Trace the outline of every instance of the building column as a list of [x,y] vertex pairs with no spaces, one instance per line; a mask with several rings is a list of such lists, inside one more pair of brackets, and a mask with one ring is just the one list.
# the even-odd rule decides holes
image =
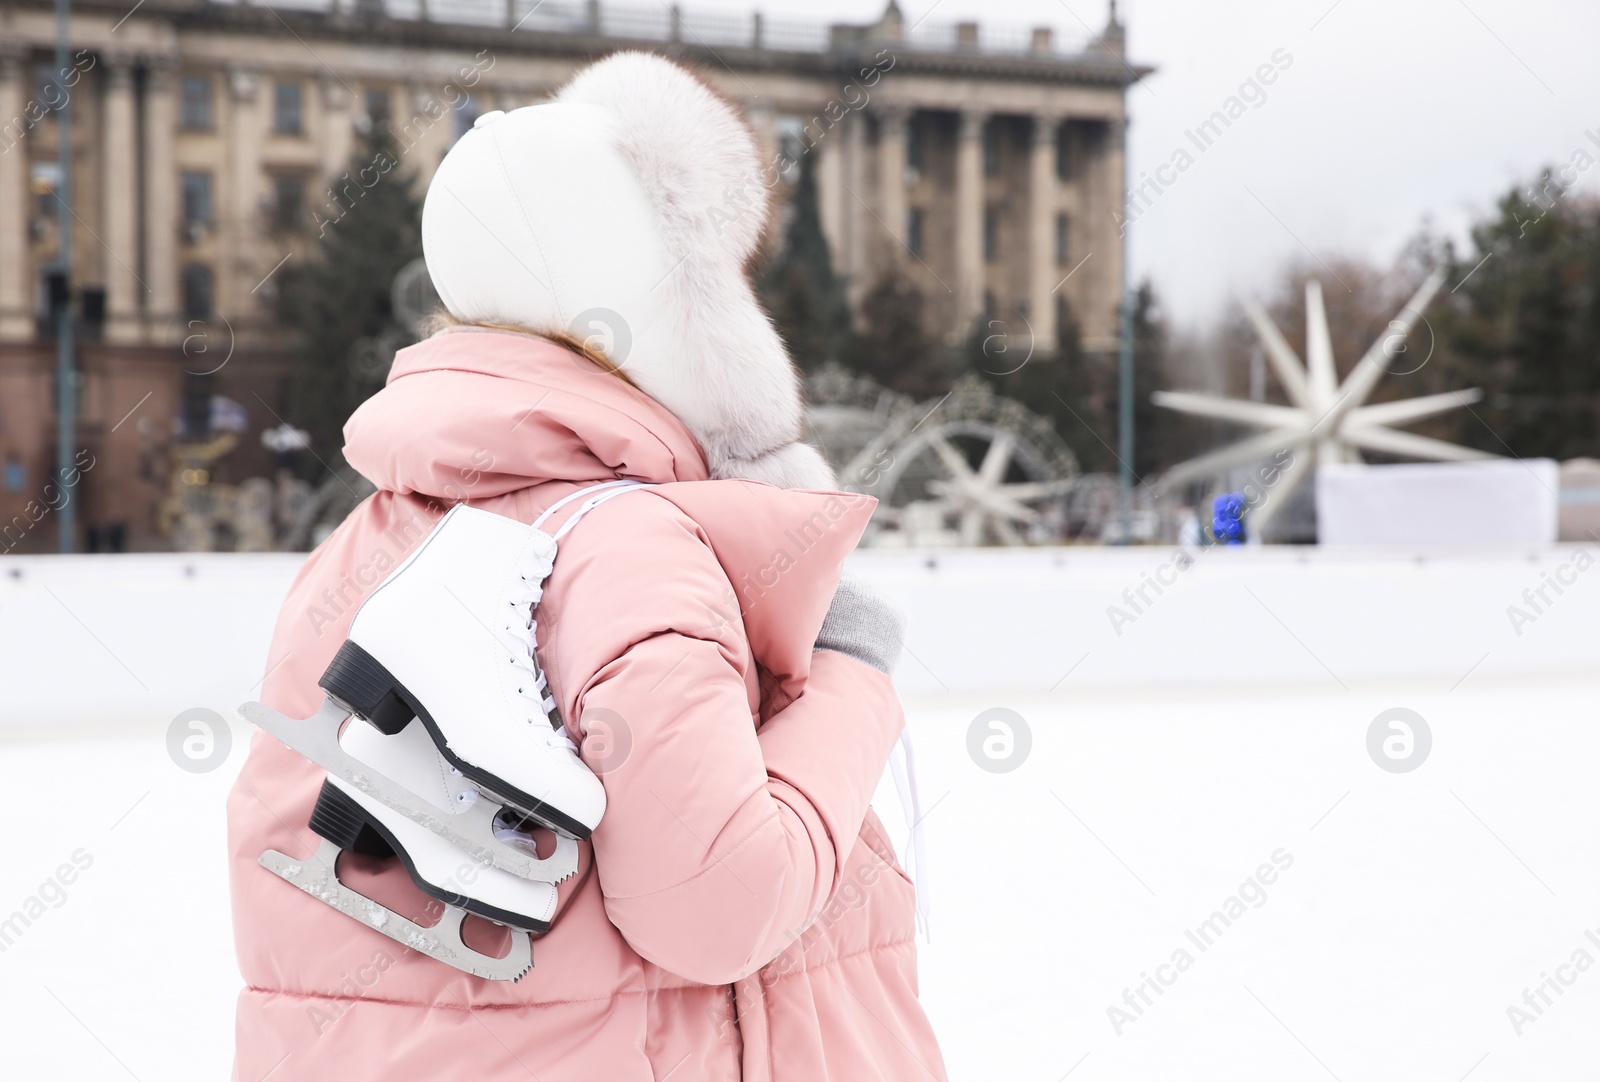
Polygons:
[[178,324],[178,283],[177,260],[179,183],[175,163],[174,143],[177,120],[172,63],[164,58],[148,63],[144,100],[144,259],[143,274],[148,291],[144,294],[146,334],[151,342],[172,343],[182,338]]
[[14,43],[0,44],[0,125],[5,125],[0,134],[0,340],[26,339],[32,336],[30,293],[32,268],[28,247],[27,216],[33,201],[29,189],[25,143],[27,135],[14,118],[23,118],[28,84],[25,49]]
[[820,138],[808,153],[817,155],[816,178],[820,227],[828,246],[830,261],[835,274],[842,273],[844,245],[844,219],[847,209],[844,202],[850,198],[842,186],[844,175],[844,148],[837,140],[847,137],[842,132],[836,138]]
[[267,123],[261,115],[261,76],[254,71],[234,66],[228,70],[229,105],[232,117],[228,129],[226,168],[213,184],[216,203],[216,258],[213,269],[215,311],[231,318],[245,317],[252,303],[268,299],[250,291],[280,257],[254,242],[260,237],[259,210],[262,182],[259,153],[266,137]]
[[975,110],[964,110],[960,113],[955,168],[955,260],[956,266],[957,332],[964,336],[982,312],[985,280],[985,263],[983,249],[984,189],[983,158],[983,141],[988,115]]
[[1029,161],[1028,250],[1028,320],[1032,329],[1034,346],[1037,351],[1054,352],[1056,345],[1056,307],[1053,289],[1065,271],[1058,272],[1055,255],[1055,224],[1058,208],[1055,160],[1059,120],[1056,116],[1042,114],[1035,116]]
[[414,172],[419,186],[425,188],[455,141],[456,114],[453,107],[448,108],[436,121],[429,121],[429,109],[436,104],[449,105],[429,85],[421,82],[410,82],[403,88],[402,95],[410,118],[422,118],[416,125],[415,141],[401,141],[401,157]]
[[869,266],[868,239],[875,227],[862,201],[867,197],[867,115],[860,111],[852,113],[845,126],[844,163],[841,200],[844,211],[842,222],[843,238],[839,252],[840,259],[839,270],[846,279],[848,300],[852,310],[856,310],[869,284]]
[[1122,115],[1108,119],[1093,171],[1096,175],[1090,219],[1098,225],[1093,232],[1095,260],[1101,263],[1092,281],[1101,284],[1099,289],[1087,291],[1092,309],[1084,314],[1084,346],[1089,349],[1112,350],[1117,347],[1122,296],[1124,242],[1117,222],[1126,213],[1125,168],[1126,125]]
[[104,102],[104,141],[102,154],[105,245],[111,256],[105,261],[106,315],[105,337],[110,342],[124,344],[139,340],[138,318],[141,287],[134,268],[138,254],[135,170],[136,156],[136,132],[132,58],[107,56],[107,81]]
[[[782,142],[777,130],[777,118],[772,108],[757,104],[746,109],[746,117],[756,144],[758,161],[776,171],[781,164]],[[777,174],[763,171],[756,175],[756,184],[761,186],[761,191],[752,194],[751,203],[735,202],[723,206],[723,210],[733,216],[741,218],[765,199],[767,208],[776,208],[776,192],[785,188]],[[758,242],[758,251],[780,251],[783,244],[783,234],[778,213],[766,214],[762,225],[764,231]],[[774,182],[770,188],[765,185],[769,179]],[[800,168],[797,160],[794,168]]]
[[906,194],[907,143],[910,110],[902,106],[888,106],[878,112],[879,131],[878,161],[879,204],[877,211],[887,236],[883,246],[888,254],[884,266],[900,258],[905,239],[907,207]]
[[[320,90],[324,112],[320,152],[320,176],[314,177],[307,186],[307,205],[320,206],[318,192],[342,174],[347,166],[353,141],[354,124],[352,95],[344,82],[330,74],[324,74],[320,80]],[[391,128],[396,129],[407,119],[403,109],[407,98],[392,104]]]

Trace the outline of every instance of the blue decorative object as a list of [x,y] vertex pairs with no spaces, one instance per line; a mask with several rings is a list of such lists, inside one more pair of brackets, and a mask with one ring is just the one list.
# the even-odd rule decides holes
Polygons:
[[1242,519],[1245,509],[1245,501],[1241,493],[1229,493],[1214,498],[1213,508],[1212,532],[1217,543],[1228,544],[1238,544],[1242,542],[1244,534]]

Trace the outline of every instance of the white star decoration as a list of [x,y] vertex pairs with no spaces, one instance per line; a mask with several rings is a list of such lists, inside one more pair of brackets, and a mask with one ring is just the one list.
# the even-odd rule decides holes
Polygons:
[[1296,451],[1293,461],[1268,491],[1265,500],[1249,514],[1249,524],[1257,537],[1316,464],[1362,462],[1361,449],[1437,461],[1468,461],[1498,456],[1392,428],[1478,401],[1482,392],[1473,389],[1363,406],[1379,382],[1443,281],[1443,271],[1435,271],[1345,378],[1338,384],[1321,286],[1315,279],[1306,284],[1308,363],[1303,363],[1259,304],[1247,299],[1241,302],[1290,401],[1287,406],[1187,392],[1156,392],[1152,397],[1156,405],[1186,413],[1258,427],[1265,431],[1171,468],[1160,480],[1164,489],[1271,456],[1284,449]]
[[1004,481],[1017,442],[1013,433],[1001,431],[988,446],[978,469],[973,469],[962,454],[939,432],[929,442],[950,475],[948,479],[930,479],[926,485],[941,516],[948,515],[956,517],[961,545],[968,546],[980,545],[988,535],[1004,545],[1024,545],[1020,530],[1040,520],[1040,512],[1027,504],[1064,493],[1072,487],[1071,480],[1015,482]]

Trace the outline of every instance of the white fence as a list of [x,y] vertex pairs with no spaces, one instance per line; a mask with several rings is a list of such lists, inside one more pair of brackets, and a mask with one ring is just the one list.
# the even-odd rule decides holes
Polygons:
[[[1198,686],[1355,684],[1389,680],[1437,683],[1600,670],[1600,573],[1589,575],[1594,554],[1581,546],[1554,546],[1526,550],[1344,553],[1312,549],[1216,549],[1184,557],[1167,548],[860,552],[852,565],[906,610],[911,631],[897,677],[906,694],[1076,691]],[[302,557],[219,555],[7,557],[0,566],[0,727],[164,723],[184,709],[203,706],[225,713],[258,691],[277,610]]]

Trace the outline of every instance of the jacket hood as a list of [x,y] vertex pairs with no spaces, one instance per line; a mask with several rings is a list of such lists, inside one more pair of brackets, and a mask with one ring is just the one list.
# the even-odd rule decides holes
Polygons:
[[[757,657],[787,691],[803,683],[816,637],[845,561],[872,517],[876,499],[832,491],[781,491],[749,480],[720,479],[697,486],[672,483],[708,481],[705,459],[687,428],[655,400],[562,346],[532,336],[459,326],[397,353],[387,386],[357,408],[344,428],[344,457],[381,491],[447,501],[485,501],[552,480],[575,482],[627,479],[668,485],[658,491],[699,525],[734,589],[724,619],[738,611]],[[804,553],[805,571],[789,571]]]
[[714,478],[751,478],[784,487],[834,488],[833,473],[817,450],[802,443],[803,406],[797,374],[778,335],[756,299],[745,269],[765,232],[770,203],[755,139],[738,113],[696,76],[659,56],[625,51],[582,70],[549,102],[507,112],[488,112],[451,148],[430,184],[423,208],[422,240],[430,275],[447,310],[462,321],[507,323],[539,332],[572,335],[604,353],[695,434]]
[[385,388],[359,406],[344,428],[346,461],[379,489],[455,501],[491,497],[550,480],[584,481],[623,478],[652,482],[705,480],[708,476],[704,455],[685,426],[659,402],[563,347],[534,336],[463,327],[445,331],[397,354]]
[[[813,642],[834,593],[842,566],[866,527],[876,501],[866,496],[823,491],[783,490],[742,479],[709,480],[704,457],[686,427],[661,404],[568,349],[535,336],[473,328],[454,328],[398,353],[386,387],[360,406],[345,427],[347,461],[382,491],[446,501],[489,500],[549,481],[589,482],[626,478],[668,486],[657,490],[700,526],[735,590],[728,603],[739,612],[755,654],[785,689],[798,689],[808,670]],[[789,571],[804,553],[805,574]]]

